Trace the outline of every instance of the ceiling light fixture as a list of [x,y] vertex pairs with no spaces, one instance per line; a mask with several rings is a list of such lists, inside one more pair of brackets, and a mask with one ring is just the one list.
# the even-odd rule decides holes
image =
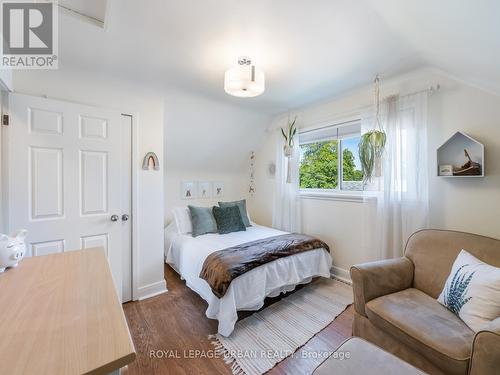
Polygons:
[[238,66],[228,70],[225,74],[224,89],[227,94],[238,97],[255,97],[262,94],[265,89],[265,80],[264,73],[253,65],[251,59],[248,57],[240,57],[238,61]]

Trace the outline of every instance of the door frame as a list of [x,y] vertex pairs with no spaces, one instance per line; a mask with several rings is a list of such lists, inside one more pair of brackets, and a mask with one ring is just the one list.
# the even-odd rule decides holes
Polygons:
[[[131,176],[131,210],[130,214],[131,218],[131,260],[132,264],[131,271],[131,278],[132,282],[131,289],[131,300],[136,301],[139,295],[138,274],[139,276],[138,261],[138,214],[137,216],[139,199],[138,182],[139,175],[138,170],[140,164],[138,139],[139,131],[139,113],[134,111],[122,111],[114,109],[123,116],[127,116],[131,118]],[[9,126],[5,126],[0,124],[0,154],[1,158],[0,165],[0,215],[5,219],[0,221],[3,226],[0,231],[5,230],[10,226],[8,222],[8,203],[9,199],[8,182],[6,172],[8,169],[8,136]],[[93,105],[40,95],[27,94],[22,92],[6,92],[2,90],[3,107],[3,112],[10,115],[10,109],[8,105],[9,97],[11,93],[21,94],[79,104],[100,108],[101,106]]]
[[0,166],[0,232],[2,233],[6,231],[7,221],[7,213],[8,209],[7,204],[8,200],[7,189],[8,182],[6,178],[7,157],[6,144],[3,128],[7,127],[2,124],[3,120],[3,115],[9,113],[8,103],[9,99],[8,97],[9,91],[6,90],[2,80],[0,80],[0,116],[2,117],[0,120],[0,159],[1,157]]
[[139,295],[138,291],[139,287],[138,283],[139,279],[138,260],[138,240],[139,236],[138,231],[138,204],[139,198],[138,185],[138,166],[140,165],[138,141],[138,124],[139,114],[135,112],[124,111],[120,114],[131,118],[131,149],[131,186],[131,236],[131,263],[132,261],[131,274],[132,285],[131,292],[131,301],[136,301]]

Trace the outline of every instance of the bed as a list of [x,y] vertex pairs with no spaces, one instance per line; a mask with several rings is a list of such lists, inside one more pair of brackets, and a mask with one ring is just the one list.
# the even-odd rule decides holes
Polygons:
[[273,297],[285,292],[292,291],[297,285],[308,283],[315,277],[321,276],[329,278],[332,261],[330,254],[324,249],[316,249],[272,261],[251,270],[233,280],[224,296],[220,299],[213,293],[207,282],[199,277],[205,259],[213,252],[256,240],[282,235],[287,233],[275,229],[254,224],[245,231],[222,234],[206,234],[194,238],[189,234],[178,234],[175,222],[167,227],[165,231],[165,260],[185,281],[187,286],[204,299],[208,304],[206,315],[209,319],[218,319],[218,333],[226,337],[231,334],[238,318],[237,310],[259,310],[263,305],[266,297]]

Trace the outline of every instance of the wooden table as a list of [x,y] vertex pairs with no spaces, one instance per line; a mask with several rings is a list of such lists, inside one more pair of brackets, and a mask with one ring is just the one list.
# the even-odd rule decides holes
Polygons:
[[107,260],[102,249],[87,249],[24,259],[17,268],[9,269],[0,275],[0,374],[48,374],[53,375],[92,374],[106,374],[114,372],[135,360],[135,351],[119,299],[116,292]]

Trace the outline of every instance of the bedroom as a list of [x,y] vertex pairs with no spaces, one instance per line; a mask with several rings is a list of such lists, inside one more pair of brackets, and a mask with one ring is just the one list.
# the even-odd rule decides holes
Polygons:
[[[50,1],[2,2],[1,159],[0,271],[0,297],[5,305],[0,311],[0,374],[111,374],[231,374],[413,373],[448,374],[494,374],[500,366],[500,228],[497,221],[500,210],[500,96],[500,32],[497,20],[500,8],[496,1],[321,1],[175,1],[59,0],[57,7]],[[455,274],[466,286],[456,305],[445,302]],[[478,266],[464,273],[458,272],[463,259]],[[41,52],[40,42],[51,54]]]

